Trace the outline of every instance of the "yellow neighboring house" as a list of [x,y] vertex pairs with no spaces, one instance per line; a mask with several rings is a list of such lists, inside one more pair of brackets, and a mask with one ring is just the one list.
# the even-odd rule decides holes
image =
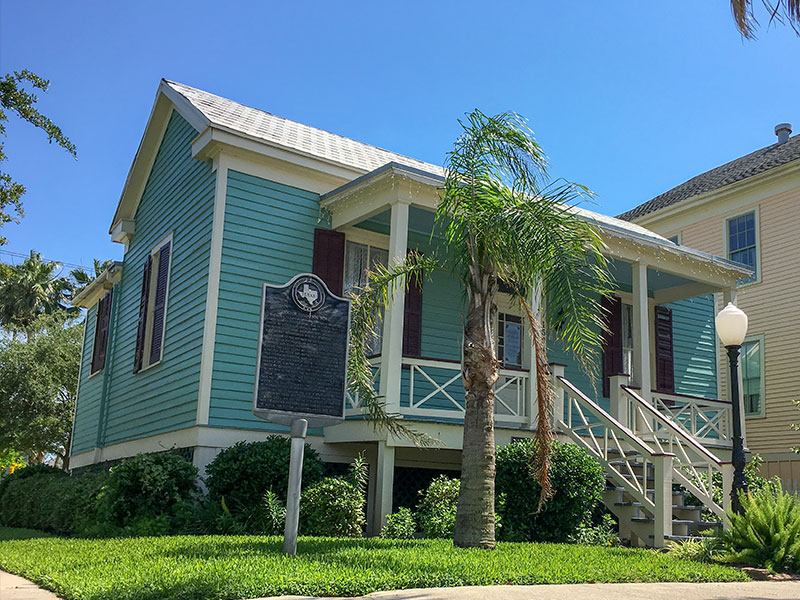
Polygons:
[[[783,123],[775,127],[778,142],[701,174],[619,216],[649,229],[683,245],[743,263],[754,269],[754,277],[738,282],[736,304],[749,315],[748,335],[742,349],[742,397],[746,418],[746,443],[751,452],[760,454],[765,461],[761,472],[766,475],[779,475],[787,489],[800,493],[800,455],[791,452],[791,447],[800,445],[800,432],[791,430],[790,424],[800,422],[800,412],[791,401],[800,398],[800,215],[800,135],[791,136],[791,125]],[[720,370],[726,368],[724,352],[719,351]]]

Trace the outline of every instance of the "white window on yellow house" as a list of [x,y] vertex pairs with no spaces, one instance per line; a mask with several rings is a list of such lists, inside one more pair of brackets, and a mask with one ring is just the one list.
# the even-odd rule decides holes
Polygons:
[[762,338],[753,338],[745,341],[742,345],[740,351],[740,360],[742,375],[742,393],[745,415],[756,417],[764,415],[764,402],[763,357]]

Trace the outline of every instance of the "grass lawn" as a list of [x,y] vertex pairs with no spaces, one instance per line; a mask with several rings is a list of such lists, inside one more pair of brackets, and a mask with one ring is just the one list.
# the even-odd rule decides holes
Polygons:
[[495,551],[455,549],[447,540],[398,541],[375,539],[300,538],[297,557],[291,558],[281,555],[281,538],[248,536],[187,536],[90,540],[35,536],[34,531],[0,529],[0,568],[28,578],[71,600],[236,599],[285,594],[354,596],[380,590],[441,586],[596,582],[741,581],[749,579],[741,571],[728,567],[673,559],[653,551],[632,549],[546,544],[499,544]]

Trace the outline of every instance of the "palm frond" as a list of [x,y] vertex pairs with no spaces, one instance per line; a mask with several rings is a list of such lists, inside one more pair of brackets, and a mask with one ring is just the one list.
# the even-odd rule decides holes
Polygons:
[[409,439],[417,445],[424,446],[436,445],[439,441],[404,424],[400,415],[386,412],[384,400],[375,392],[373,381],[373,368],[367,355],[368,346],[377,336],[376,325],[381,322],[385,307],[390,304],[396,290],[406,287],[413,281],[421,282],[423,275],[440,267],[435,258],[411,251],[403,260],[387,266],[377,265],[367,275],[367,285],[350,293],[351,313],[350,340],[347,369],[348,387],[351,394],[358,396],[369,419],[377,429],[383,430],[392,436]]

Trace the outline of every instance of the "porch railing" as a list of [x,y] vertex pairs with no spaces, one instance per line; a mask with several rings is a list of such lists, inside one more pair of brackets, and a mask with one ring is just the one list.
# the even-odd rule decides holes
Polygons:
[[672,468],[674,480],[682,485],[701,501],[706,508],[722,519],[724,515],[732,482],[732,468],[730,463],[722,461],[669,416],[658,410],[638,395],[635,390],[626,385],[619,385],[620,395],[612,394],[612,412],[614,403],[629,403],[629,406],[615,408],[619,413],[630,417],[629,427],[632,433],[649,444],[655,451],[672,454],[675,458]]
[[732,411],[730,403],[722,400],[708,399],[698,397],[663,393],[653,390],[652,395],[654,408],[668,417],[693,437],[708,441],[715,440],[722,442],[731,442]]
[[[401,414],[419,417],[463,420],[465,409],[465,399],[462,377],[461,363],[456,361],[403,357],[404,372],[401,393]],[[516,423],[521,424],[527,422],[529,412],[526,389],[529,376],[529,371],[510,369],[500,369],[499,378],[494,388],[495,394],[495,419],[502,423]]]

